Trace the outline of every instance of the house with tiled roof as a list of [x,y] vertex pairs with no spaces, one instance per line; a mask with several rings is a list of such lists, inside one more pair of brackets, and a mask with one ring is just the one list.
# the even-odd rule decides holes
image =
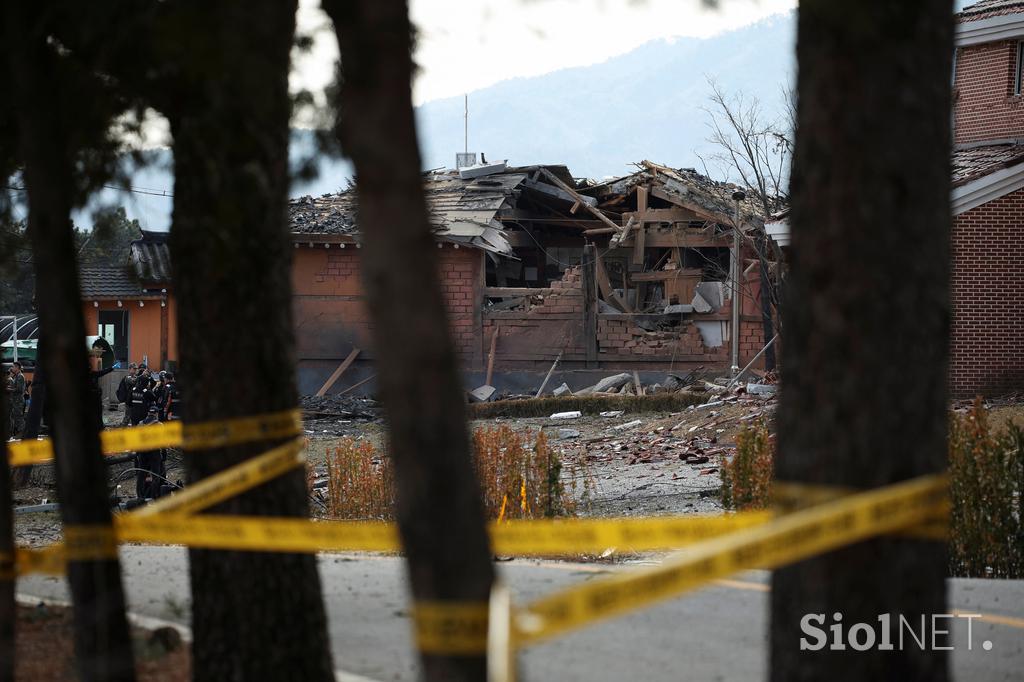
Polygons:
[[980,0],[957,15],[953,82],[952,229],[952,314],[950,367],[951,389],[955,396],[996,395],[1024,389],[1024,220],[1024,0]]
[[171,367],[177,358],[175,302],[171,285],[170,259],[166,233],[143,231],[141,238],[131,243],[127,262],[120,266],[81,266],[79,272],[80,283],[87,334],[104,337],[114,351],[114,359],[123,363],[144,361],[155,367]]

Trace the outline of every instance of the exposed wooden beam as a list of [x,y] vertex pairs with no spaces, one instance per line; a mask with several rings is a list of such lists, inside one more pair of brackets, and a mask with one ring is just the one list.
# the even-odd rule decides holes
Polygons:
[[503,298],[542,295],[549,295],[556,290],[549,288],[508,287],[484,287],[483,292],[484,297],[493,298]]
[[584,197],[566,184],[549,170],[545,168],[539,168],[540,173],[553,184],[571,195],[586,209],[609,227],[619,227],[609,219],[604,214],[601,210],[587,202],[588,197]]
[[595,250],[596,255],[595,262],[595,273],[599,288],[606,301],[615,305],[621,310],[625,312],[633,312],[632,308],[624,301],[619,298],[612,287],[605,268],[602,255]]
[[321,387],[316,393],[316,396],[323,396],[327,392],[349,367],[359,354],[361,352],[359,348],[353,348],[351,352]]

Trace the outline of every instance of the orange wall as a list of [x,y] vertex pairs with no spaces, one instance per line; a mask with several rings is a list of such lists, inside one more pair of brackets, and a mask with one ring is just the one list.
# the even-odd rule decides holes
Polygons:
[[[128,311],[129,362],[141,362],[144,356],[148,357],[150,366],[156,368],[161,365],[161,308],[159,300],[146,300],[143,307],[139,307],[139,300],[123,300],[122,310]],[[85,301],[83,307],[86,335],[96,335],[98,331],[98,312],[102,310],[119,310],[116,301],[100,301],[97,308],[91,301]],[[177,360],[176,320],[176,303],[172,295],[168,301],[168,360]]]

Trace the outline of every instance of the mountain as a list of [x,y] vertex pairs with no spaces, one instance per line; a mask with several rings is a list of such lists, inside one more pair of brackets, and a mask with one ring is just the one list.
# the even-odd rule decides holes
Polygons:
[[[708,77],[714,78],[726,92],[738,92],[758,98],[768,114],[775,118],[782,109],[782,89],[794,83],[795,14],[785,14],[706,39],[685,38],[648,43],[624,55],[590,66],[566,69],[531,78],[508,80],[469,95],[469,150],[486,153],[488,160],[508,159],[511,164],[564,163],[577,176],[597,178],[631,172],[630,164],[645,158],[676,167],[700,167],[695,151],[708,151],[707,113]],[[425,167],[453,166],[456,152],[463,149],[463,97],[424,103],[417,114]]]
[[[630,52],[598,64],[557,70],[541,76],[508,80],[469,94],[469,150],[484,153],[490,161],[506,159],[512,164],[563,163],[578,177],[600,178],[632,172],[630,164],[645,158],[674,167],[702,167],[697,155],[714,150],[707,142],[708,77],[714,78],[726,93],[738,93],[761,100],[765,114],[774,119],[782,112],[783,89],[794,82],[795,13],[788,13],[708,38],[683,38],[650,42]],[[463,97],[425,102],[416,111],[424,168],[453,167],[456,153],[463,149]],[[99,200],[124,205],[130,218],[137,218],[145,229],[166,230],[170,222],[171,198],[106,190]],[[294,184],[292,196],[337,192],[352,174],[349,162],[339,159],[321,158],[317,179]],[[172,159],[168,150],[154,152],[155,163],[135,175],[133,186],[171,191],[173,187]],[[293,163],[315,150],[311,131],[294,130],[292,141]],[[75,222],[88,224],[88,218],[81,214]]]

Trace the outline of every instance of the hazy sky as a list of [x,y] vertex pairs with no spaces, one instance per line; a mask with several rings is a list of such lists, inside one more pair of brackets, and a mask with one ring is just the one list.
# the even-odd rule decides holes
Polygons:
[[[590,65],[629,51],[653,39],[681,36],[704,37],[752,23],[764,17],[796,8],[796,0],[719,0],[717,8],[710,9],[700,0],[411,0],[411,15],[420,32],[415,58],[421,70],[414,88],[415,103],[464,94],[509,78],[532,76],[572,66]],[[316,35],[314,51],[297,59],[292,79],[293,88],[321,89],[332,78],[337,49],[326,17],[319,8],[319,0],[301,0],[298,21],[299,31]]]

